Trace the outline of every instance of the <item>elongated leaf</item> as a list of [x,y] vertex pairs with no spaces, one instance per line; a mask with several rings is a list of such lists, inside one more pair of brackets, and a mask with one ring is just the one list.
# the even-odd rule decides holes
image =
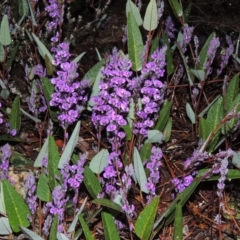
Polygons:
[[227,87],[227,89],[225,99],[225,105],[227,112],[231,111],[232,109],[232,104],[237,96],[238,95],[239,87],[239,74],[235,74],[229,83]]
[[130,124],[126,124],[128,125],[122,126],[122,127],[126,135],[125,140],[130,141],[132,138],[132,134],[133,136],[132,130],[130,126]]
[[143,49],[143,42],[141,33],[137,24],[134,17],[133,17],[131,12],[129,12],[128,15],[127,22],[128,42],[128,51],[129,57],[132,62],[133,65],[132,66],[133,71],[140,71],[142,68],[142,60],[141,56]]
[[78,217],[82,212],[86,204],[88,198],[86,197],[84,200],[84,201],[81,206],[79,210],[74,218],[74,219],[71,224],[67,232],[68,233],[70,233],[74,231],[78,220]]
[[6,217],[0,217],[0,231],[1,235],[8,235],[12,233],[11,227],[10,226],[9,219]]
[[201,113],[197,116],[200,118],[204,116],[204,115],[210,108],[214,103],[220,96],[219,94],[215,99],[214,97],[214,99]]
[[85,54],[87,52],[84,52],[82,53],[75,58],[73,60],[74,63],[78,63],[82,58]]
[[38,26],[37,22],[36,22],[34,14],[32,8],[30,0],[26,0],[28,1],[28,5],[30,10],[31,18],[31,22],[36,28]]
[[[58,168],[59,157],[58,148],[56,145],[54,138],[51,136],[49,136],[48,154],[48,173],[49,185],[52,191],[56,186],[60,185],[59,184],[60,179],[60,172]],[[59,178],[57,181],[56,177],[58,177]]]
[[104,60],[102,60],[97,63],[85,74],[83,79],[89,79],[92,83],[92,85],[95,81],[100,70],[103,66],[104,62]]
[[44,239],[34,232],[30,230],[29,229],[22,226],[20,226],[21,231],[26,234],[26,235],[30,237],[30,239],[39,240],[44,240]]
[[169,119],[163,131],[164,139],[165,142],[168,142],[171,136],[172,128],[172,118],[169,118]]
[[45,202],[50,202],[52,201],[52,197],[48,182],[48,178],[45,173],[44,170],[43,170],[38,180],[37,187],[37,195],[39,199]]
[[17,42],[15,46],[11,46],[11,49],[10,56],[7,60],[6,69],[9,70],[12,65],[13,61],[15,60],[16,54],[18,50],[20,43],[21,42]]
[[42,162],[43,158],[48,156],[48,148],[49,136],[44,143],[34,163],[34,167],[42,167]]
[[92,201],[93,203],[101,205],[115,210],[121,212],[122,210],[121,206],[118,204],[108,199],[98,198],[100,199],[96,199]]
[[57,240],[71,240],[67,237],[63,234],[64,233],[57,232]]
[[11,130],[16,129],[18,133],[21,127],[21,122],[20,105],[20,100],[19,96],[16,96],[13,103],[10,116],[10,128]]
[[204,45],[199,55],[199,61],[200,61],[198,66],[197,67],[198,70],[203,70],[203,66],[205,62],[206,62],[208,58],[207,53],[210,42],[215,36],[217,34],[213,33],[212,33],[207,40]]
[[47,54],[45,54],[44,57],[46,67],[47,71],[47,75],[50,76],[52,76],[54,74],[55,70],[55,68],[52,63]]
[[176,208],[175,218],[174,225],[174,233],[173,238],[174,240],[178,240],[183,239],[183,224],[182,209],[182,205],[180,200],[178,203],[177,201]]
[[0,93],[0,95],[3,99],[7,100],[8,98],[10,93],[5,85],[1,79],[0,80],[0,85],[2,89]]
[[20,111],[26,116],[32,120],[37,123],[41,123],[41,120],[37,118],[36,118],[30,114],[26,112],[26,111],[21,108],[20,107]]
[[27,216],[30,215],[30,212],[22,197],[20,196],[9,182],[9,181],[5,179],[3,180],[2,181],[2,186],[4,195],[4,199],[6,210],[9,220],[11,227],[14,232],[18,232],[20,231],[19,226],[22,226],[27,227],[30,225]]
[[128,17],[128,12],[131,12],[134,17],[136,22],[138,26],[141,26],[143,22],[140,14],[139,8],[130,0],[128,0],[126,6],[126,17]]
[[140,150],[140,153],[139,151],[141,158],[142,161],[149,160],[151,155],[152,144],[148,142],[146,143],[144,143],[144,144]]
[[76,147],[78,140],[80,130],[81,122],[82,121],[78,121],[70,138],[63,152],[59,161],[58,168],[62,169],[66,163],[68,163],[71,158],[72,155],[75,147]]
[[5,53],[3,45],[0,43],[0,62],[4,62],[5,60]]
[[192,124],[195,124],[196,122],[195,118],[195,114],[189,103],[186,103],[186,112],[188,117],[191,121]]
[[157,212],[159,200],[159,196],[157,197],[155,197],[149,205],[147,205],[139,215],[137,220],[135,224],[135,228],[136,234],[140,239],[144,240],[148,240],[153,229],[154,221]]
[[11,43],[11,38],[10,34],[9,23],[7,15],[4,15],[1,22],[0,31],[0,43],[5,46],[10,45]]
[[102,215],[102,219],[104,231],[104,235],[106,240],[120,240],[120,238],[117,230],[116,225],[112,216],[112,215],[106,212],[102,212],[101,217]]
[[207,139],[211,131],[207,121],[203,118],[200,118],[199,123],[199,131],[200,139],[205,140]]
[[162,37],[163,43],[167,46],[166,55],[167,71],[167,75],[169,76],[174,72],[174,68],[172,55],[171,48],[166,34],[163,30]]
[[79,220],[81,224],[85,237],[86,240],[93,240],[95,239],[92,234],[85,221],[81,215],[79,216]]
[[163,143],[161,142],[165,139],[164,138],[163,134],[159,131],[154,129],[155,130],[149,130],[148,133],[148,137],[146,141],[144,142],[159,143]]
[[85,166],[84,171],[84,183],[87,189],[91,196],[95,199],[101,190],[101,187],[99,182],[97,178],[92,171],[88,166]]
[[26,0],[19,0],[19,7],[18,11],[19,9],[19,14],[21,17],[29,15],[28,14],[29,9],[28,4]]
[[32,34],[33,38],[35,41],[37,43],[39,52],[43,59],[45,59],[45,55],[47,55],[50,61],[53,62],[53,58],[51,54],[45,46],[40,40],[33,32]]
[[54,92],[54,88],[52,84],[51,83],[48,78],[42,77],[44,78],[41,78],[43,88],[44,96],[45,96],[48,107],[48,108],[51,118],[52,121],[56,122],[58,121],[57,117],[57,113],[56,112],[52,110],[51,106],[49,104],[51,100],[51,96]]
[[155,129],[160,130],[158,131],[162,132],[169,118],[172,105],[172,101],[165,100],[163,105],[160,111],[157,123],[156,124]]
[[49,240],[56,240],[57,233],[58,223],[58,215],[56,214],[53,219],[51,227],[49,236]]
[[143,27],[148,31],[152,31],[156,29],[158,24],[158,17],[156,0],[150,0],[150,1],[147,7],[144,18]]
[[91,161],[89,167],[94,173],[99,174],[101,173],[108,164],[108,161],[109,153],[107,149],[103,149],[95,155]]
[[192,2],[190,2],[187,7],[184,11],[183,14],[184,18],[184,22],[186,22],[187,24],[188,20],[188,19],[190,15],[192,7]]
[[170,5],[174,13],[177,18],[181,17],[183,14],[182,6],[180,4],[178,0],[169,0]]
[[146,187],[147,180],[143,165],[143,164],[138,151],[136,147],[134,147],[134,153],[133,157],[134,165],[134,169],[136,177],[137,180],[139,185],[142,192],[149,193],[149,191]]
[[0,212],[6,215],[6,209],[4,199],[4,194],[2,186],[2,182],[0,182]]
[[191,71],[194,75],[196,77],[201,81],[204,81],[205,79],[205,71],[203,70],[197,70],[191,69]]

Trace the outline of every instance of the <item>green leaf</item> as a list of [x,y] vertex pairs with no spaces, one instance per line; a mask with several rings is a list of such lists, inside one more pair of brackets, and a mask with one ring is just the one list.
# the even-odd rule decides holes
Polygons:
[[83,215],[79,215],[79,220],[81,224],[85,237],[86,240],[93,240],[95,239],[92,234],[85,221],[82,216]]
[[[33,26],[37,27],[38,25],[35,19],[34,12],[33,12],[30,0],[26,0],[28,1],[28,5],[30,10],[31,18],[31,22],[33,25]],[[20,23],[19,26],[21,25]]]
[[42,162],[43,158],[48,156],[48,148],[49,136],[44,143],[34,163],[34,167],[42,167]]
[[12,233],[11,227],[10,226],[9,219],[6,217],[1,216],[0,221],[0,231],[1,235],[8,235]]
[[23,142],[23,139],[19,137],[13,137],[9,135],[1,134],[0,137],[0,141],[4,141],[19,142]]
[[65,148],[63,153],[62,154],[58,164],[58,168],[62,169],[63,167],[64,169],[65,164],[68,163],[78,142],[79,135],[81,123],[81,121],[78,121],[70,138]]
[[8,99],[10,93],[5,85],[1,79],[0,80],[0,85],[2,89],[0,93],[0,97],[1,97],[6,100]]
[[142,192],[149,193],[149,190],[146,188],[147,180],[146,174],[144,170],[143,164],[138,151],[136,147],[134,147],[133,159],[134,165],[134,169],[136,178]]
[[197,70],[191,69],[191,71],[194,75],[194,76],[200,80],[200,81],[204,81],[205,79],[205,71],[203,70]]
[[163,30],[162,37],[162,38],[164,45],[168,46],[167,47],[166,54],[167,72],[167,76],[169,76],[174,72],[174,68],[172,55],[171,48],[166,34]]
[[182,205],[180,200],[178,203],[177,201],[176,208],[175,217],[174,226],[174,230],[173,239],[175,240],[179,240],[183,239],[183,224],[182,209]]
[[187,23],[188,21],[188,19],[190,15],[192,7],[192,2],[190,2],[187,7],[184,11],[183,15],[184,17],[184,22]]
[[117,230],[116,225],[112,216],[112,215],[106,212],[103,212],[101,213],[103,225],[104,231],[105,240],[120,240],[120,238]]
[[158,25],[158,17],[156,0],[150,0],[150,1],[147,7],[144,18],[143,27],[148,31],[152,31],[156,29]]
[[19,2],[19,10],[18,8],[19,14],[21,17],[26,16],[28,15],[29,9],[28,4],[26,0],[21,0],[17,1]]
[[47,75],[50,76],[52,76],[54,74],[55,70],[55,68],[52,63],[51,60],[50,60],[48,55],[46,54],[45,53],[44,58],[47,71]]
[[96,76],[93,84],[91,93],[89,99],[88,104],[87,102],[88,108],[90,111],[91,109],[95,104],[95,103],[92,99],[92,97],[97,96],[98,96],[100,90],[99,85],[99,84],[102,79],[103,75],[102,74],[102,70],[105,68],[101,67],[98,72]]
[[207,139],[211,131],[207,121],[203,118],[200,118],[199,123],[199,131],[200,139],[205,140]]
[[148,62],[152,61],[152,57],[151,56],[155,50],[157,50],[159,47],[159,38],[157,35],[156,37],[152,39],[151,44],[150,50],[148,56]]
[[85,166],[84,171],[84,183],[88,191],[92,197],[93,198],[95,199],[101,190],[101,186],[99,181],[95,175],[92,171],[88,166]]
[[7,15],[4,15],[1,22],[0,31],[0,43],[5,46],[10,45],[11,43],[11,39],[9,27],[9,23]]
[[20,100],[19,96],[16,96],[13,103],[10,115],[10,120],[9,118],[10,124],[10,128],[11,130],[16,129],[18,133],[21,127],[21,122],[20,105]]
[[16,45],[12,46],[11,47],[10,57],[7,59],[6,68],[8,70],[10,70],[10,66],[11,67],[13,62],[15,59],[20,43],[21,42],[17,42]]
[[0,43],[0,62],[4,62],[5,60],[5,53],[3,45]]
[[34,232],[30,230],[29,229],[22,226],[20,226],[21,231],[28,236],[29,236],[30,239],[39,240],[44,240],[44,239]]
[[111,209],[113,209],[119,212],[122,212],[122,209],[120,205],[108,199],[100,198],[98,199],[94,199],[92,202],[96,204],[97,204],[107,207]]
[[73,62],[77,64],[82,58],[85,54],[85,52],[82,53],[73,59]]
[[127,27],[128,43],[128,51],[129,57],[132,63],[132,67],[133,71],[140,71],[142,68],[142,60],[141,56],[143,49],[143,42],[141,33],[137,24],[131,12],[128,13],[127,23]]
[[164,139],[165,142],[168,142],[171,136],[172,128],[172,120],[171,116],[168,120],[168,121],[163,131]]
[[155,129],[153,130],[148,130],[148,137],[146,141],[144,142],[159,143],[163,143],[161,142],[165,139],[164,138],[163,134],[159,131]]
[[92,159],[90,163],[89,167],[94,173],[99,174],[101,173],[108,164],[108,161],[109,153],[107,149],[103,149],[95,155]]
[[37,195],[39,199],[45,202],[51,202],[52,200],[51,192],[49,186],[48,182],[48,178],[45,173],[43,168],[40,176],[38,180],[37,187]]
[[195,117],[195,114],[192,108],[189,103],[186,103],[186,111],[187,115],[193,125],[194,124],[196,123]]
[[98,74],[100,70],[103,66],[104,64],[104,60],[102,60],[100,61],[93,66],[84,76],[83,79],[88,79],[93,83],[95,82]]
[[136,234],[141,240],[148,240],[153,229],[154,221],[157,212],[159,200],[159,195],[152,200],[150,204],[147,205],[139,215],[137,220],[135,224],[135,228]]
[[45,55],[47,55],[50,61],[53,62],[53,58],[51,54],[45,46],[33,32],[32,34],[33,38],[35,41],[37,43],[39,52],[43,59],[45,59]]
[[45,96],[48,107],[49,112],[51,117],[51,120],[55,122],[58,122],[57,115],[58,114],[54,111],[52,109],[49,103],[50,103],[51,99],[51,96],[54,92],[54,88],[52,84],[51,83],[48,78],[43,77],[42,79],[41,77],[42,84],[44,95]]
[[3,180],[2,181],[2,186],[4,195],[4,199],[6,210],[6,212],[8,216],[11,227],[15,233],[20,231],[19,226],[22,226],[27,227],[30,225],[27,216],[31,214],[29,210],[22,197],[18,194],[14,188],[9,182],[9,181],[5,179]]
[[142,25],[143,22],[140,14],[139,8],[130,0],[128,0],[126,6],[126,17],[128,17],[128,12],[131,12],[134,17],[136,22],[138,26]]
[[49,236],[49,240],[56,240],[58,225],[58,215],[56,214],[53,219],[51,227]]
[[125,140],[130,141],[132,138],[133,133],[132,135],[132,128],[131,130],[130,124],[126,124],[128,125],[122,126],[122,128],[124,131],[126,135]]
[[239,90],[239,74],[235,74],[229,83],[227,87],[227,89],[225,99],[225,106],[228,114],[233,108],[232,107],[232,104],[236,98],[238,94]]
[[214,33],[212,33],[207,40],[204,45],[199,55],[199,64],[196,69],[201,70],[203,70],[203,66],[205,62],[206,62],[208,58],[207,53],[210,43],[210,41],[214,38],[216,34]]
[[41,123],[41,120],[37,118],[36,118],[21,108],[20,107],[20,111],[26,116],[32,120],[36,123]]
[[178,0],[169,0],[170,5],[174,13],[177,18],[181,17],[183,14],[182,6],[180,4]]
[[152,144],[148,142],[144,143],[144,144],[140,150],[139,155],[140,153],[141,159],[142,161],[149,160],[151,155]]
[[[50,189],[52,190],[57,186],[59,185],[60,177],[61,176],[58,167],[59,158],[60,158],[58,151],[58,147],[56,145],[54,138],[51,136],[49,136],[48,154],[48,176]],[[56,178],[57,177],[59,178],[58,182]]]
[[218,96],[213,99],[215,100],[211,100],[213,101],[205,108],[204,107],[204,111],[203,109],[202,111],[198,116],[199,118],[204,116],[204,115],[210,108],[220,96],[219,94]]

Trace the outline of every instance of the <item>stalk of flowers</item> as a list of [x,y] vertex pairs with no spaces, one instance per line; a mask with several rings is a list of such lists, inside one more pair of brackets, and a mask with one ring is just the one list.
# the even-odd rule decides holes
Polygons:
[[26,187],[27,193],[26,200],[30,211],[32,215],[33,216],[28,216],[29,220],[33,223],[33,219],[32,218],[34,215],[37,209],[37,202],[36,187],[36,183],[35,178],[32,172],[30,172],[27,177],[25,184],[25,189]]
[[53,216],[58,215],[58,230],[59,232],[63,232],[64,230],[64,225],[63,227],[64,219],[64,212],[65,206],[68,200],[68,198],[66,198],[66,193],[63,187],[61,186],[56,186],[52,192],[52,202],[48,202],[46,205],[49,209],[50,214]]
[[2,146],[1,150],[2,154],[0,168],[0,181],[4,179],[9,179],[10,181],[9,176],[9,162],[12,155],[11,149],[9,144],[4,144],[6,145]]
[[164,29],[167,36],[169,40],[170,42],[170,40],[175,38],[174,32],[178,31],[177,30],[175,27],[171,16],[168,16],[165,21],[164,27],[166,28]]
[[[0,111],[0,124],[4,123],[3,122],[3,115]],[[0,109],[2,107],[2,103],[0,101]]]
[[220,45],[220,42],[218,37],[214,37],[210,42],[207,53],[207,57],[208,57],[206,61],[203,65],[203,69],[205,70],[205,79],[210,73],[211,75],[212,70],[211,65],[215,57],[216,53],[217,50]]
[[224,69],[227,65],[230,57],[233,53],[234,52],[234,48],[231,38],[228,36],[226,36],[226,41],[228,45],[229,46],[225,49],[224,53],[221,54],[221,58],[220,69],[217,70],[217,76],[218,76],[222,73],[223,67]]
[[130,100],[131,92],[127,90],[127,85],[132,74],[131,69],[132,64],[128,57],[129,56],[123,56],[114,48],[110,57],[109,62],[105,67],[102,73],[103,74],[103,78],[99,85],[100,90],[99,95],[92,98],[95,104],[93,107],[92,116],[92,121],[98,132],[99,142],[100,140],[101,131],[105,128],[107,132],[109,141],[112,146],[108,161],[108,165],[104,171],[103,177],[107,179],[105,187],[106,193],[111,195],[114,199],[114,192],[116,189],[116,178],[118,175],[118,181],[121,182],[119,171],[122,167],[121,154],[121,148],[125,134],[121,128],[127,124],[126,118],[129,111]]
[[188,24],[184,24],[183,29],[183,39],[182,41],[178,43],[181,48],[184,54],[186,52],[187,48],[187,46],[190,42],[192,38],[194,27],[189,27]]
[[[158,117],[160,107],[164,100],[164,92],[165,86],[160,80],[164,75],[165,72],[164,67],[166,66],[165,57],[166,51],[166,47],[156,50],[151,56],[153,61],[146,63],[145,67],[142,70],[141,75],[138,79],[134,79],[129,83],[129,87],[133,92],[133,97],[136,107],[136,122],[134,122],[133,133],[138,136],[138,147],[140,147],[143,138],[147,137],[148,131],[150,129],[154,126],[154,124]],[[141,106],[139,106],[138,102],[139,96],[141,99]]]
[[80,186],[83,180],[83,175],[84,169],[83,167],[86,161],[87,155],[88,154],[83,154],[79,157],[81,158],[78,160],[77,164],[70,165],[69,163],[65,165],[65,166],[61,171],[62,178],[63,182],[62,186],[66,193],[70,186],[70,189],[74,189],[73,190],[75,194],[74,195],[73,201],[76,206],[78,198],[79,190]]
[[54,65],[60,68],[57,72],[57,76],[51,79],[51,83],[54,85],[55,93],[52,94],[52,98],[50,102],[50,106],[55,106],[59,108],[60,112],[58,119],[61,125],[65,131],[70,124],[76,122],[84,108],[88,98],[87,99],[88,94],[86,90],[90,86],[90,82],[87,80],[75,81],[78,76],[77,69],[77,64],[74,62],[69,60],[70,55],[69,50],[69,43],[61,43],[54,49],[55,53],[54,60]]
[[162,152],[160,148],[153,146],[151,150],[150,162],[147,163],[146,167],[148,170],[149,168],[150,174],[147,181],[146,188],[149,189],[149,194],[147,197],[148,202],[149,204],[154,197],[155,197],[156,193],[156,184],[159,183],[160,177],[160,173],[159,168],[161,165]]

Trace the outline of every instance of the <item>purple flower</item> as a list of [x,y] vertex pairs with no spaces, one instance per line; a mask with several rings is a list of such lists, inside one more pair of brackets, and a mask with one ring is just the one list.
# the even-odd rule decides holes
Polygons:
[[189,27],[188,24],[184,24],[183,31],[183,39],[180,43],[179,41],[179,46],[180,46],[184,54],[186,52],[187,48],[187,46],[190,42],[192,38],[194,27]]
[[9,162],[10,158],[12,155],[11,149],[9,144],[5,144],[1,149],[2,155],[0,167],[0,180],[7,179],[9,179]]
[[166,34],[169,39],[175,38],[174,32],[178,31],[177,30],[174,26],[173,20],[172,20],[171,16],[168,16],[166,20],[165,21],[165,30]]
[[30,211],[32,215],[35,214],[37,207],[37,200],[36,189],[36,185],[35,178],[32,172],[30,172],[27,177],[25,184],[25,188],[27,189],[27,195],[26,200]]

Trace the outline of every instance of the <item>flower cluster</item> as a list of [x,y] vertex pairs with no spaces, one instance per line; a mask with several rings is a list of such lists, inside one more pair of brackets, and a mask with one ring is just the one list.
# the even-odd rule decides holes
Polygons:
[[[4,123],[3,122],[3,115],[0,111],[0,124]],[[2,103],[0,101],[0,109],[2,107]]]
[[193,177],[190,175],[187,176],[182,179],[180,179],[176,178],[172,179],[172,182],[176,188],[176,191],[180,193],[184,191],[186,187],[188,187],[193,181]]
[[180,43],[179,41],[179,46],[180,46],[184,54],[186,52],[187,48],[187,46],[190,42],[192,38],[194,27],[189,27],[188,24],[184,24],[183,31],[183,39]]
[[56,49],[53,49],[55,52],[54,64],[60,67],[60,69],[57,73],[57,77],[51,78],[51,83],[54,85],[55,93],[52,94],[52,98],[50,102],[50,106],[57,106],[60,110],[60,115],[57,117],[60,122],[62,127],[65,129],[71,124],[77,120],[80,114],[84,108],[84,106],[87,101],[87,94],[86,89],[89,87],[90,83],[88,80],[83,80],[79,82],[73,81],[78,77],[77,68],[77,64],[74,62],[68,60],[70,56],[69,49],[69,43],[60,43]]
[[87,155],[88,154],[82,154],[76,165],[74,165],[66,164],[62,170],[61,169],[61,173],[63,181],[63,187],[65,190],[66,191],[68,190],[68,186],[74,190],[75,194],[73,201],[76,205],[77,202],[78,192],[81,182],[82,184],[83,179],[83,175],[84,169],[83,167],[86,161]]
[[168,16],[165,21],[165,32],[168,38],[170,39],[174,39],[175,37],[174,32],[178,31],[177,30],[174,26],[174,24],[171,16]]
[[51,21],[46,24],[47,30],[49,32],[51,32],[56,29],[59,23],[60,19],[61,12],[59,8],[58,1],[56,0],[49,0],[49,6],[45,7],[45,9],[48,13],[51,18],[52,21]]
[[231,38],[228,36],[226,36],[226,39],[228,46],[225,50],[221,55],[221,60],[220,69],[217,70],[217,74],[218,76],[222,73],[223,67],[224,69],[227,65],[230,57],[233,53],[234,52],[234,48]]
[[[138,107],[136,114],[137,118],[137,122],[134,123],[133,134],[141,135],[146,138],[148,130],[152,128],[156,119],[157,119],[160,108],[160,106],[163,102],[164,94],[164,87],[163,83],[159,79],[163,76],[165,72],[164,68],[166,64],[165,59],[166,47],[156,50],[151,56],[153,61],[147,63],[144,69],[142,69],[141,80],[137,82],[133,82],[134,80],[130,83],[130,87],[139,90],[141,95],[141,107]],[[144,85],[141,88],[141,83]],[[134,99],[138,98],[135,95]],[[138,84],[138,86],[135,85]]]
[[5,144],[1,149],[2,154],[0,168],[0,180],[7,179],[9,178],[9,162],[10,158],[12,155],[11,149],[9,144]]
[[212,70],[211,65],[215,57],[216,53],[217,50],[220,45],[220,42],[218,37],[214,37],[210,42],[207,53],[207,57],[208,57],[206,61],[203,65],[203,67],[205,71],[205,77],[207,77],[210,73],[211,75]]
[[159,167],[161,166],[161,162],[160,161],[162,157],[162,152],[160,148],[153,146],[151,151],[150,162],[147,163],[146,168],[149,169],[150,173],[146,186],[149,190],[150,196],[150,198],[155,196],[156,194],[156,185],[159,181],[160,180],[160,176]]
[[25,187],[27,191],[27,195],[26,200],[30,211],[32,215],[35,214],[37,207],[37,200],[36,189],[36,185],[35,178],[32,172],[30,172],[27,177],[25,184]]
[[56,186],[52,192],[52,197],[53,201],[51,202],[49,202],[45,205],[49,208],[49,212],[53,215],[58,215],[58,231],[61,232],[63,231],[63,227],[62,223],[64,219],[64,211],[65,205],[68,200],[65,196],[66,194],[62,186]]

